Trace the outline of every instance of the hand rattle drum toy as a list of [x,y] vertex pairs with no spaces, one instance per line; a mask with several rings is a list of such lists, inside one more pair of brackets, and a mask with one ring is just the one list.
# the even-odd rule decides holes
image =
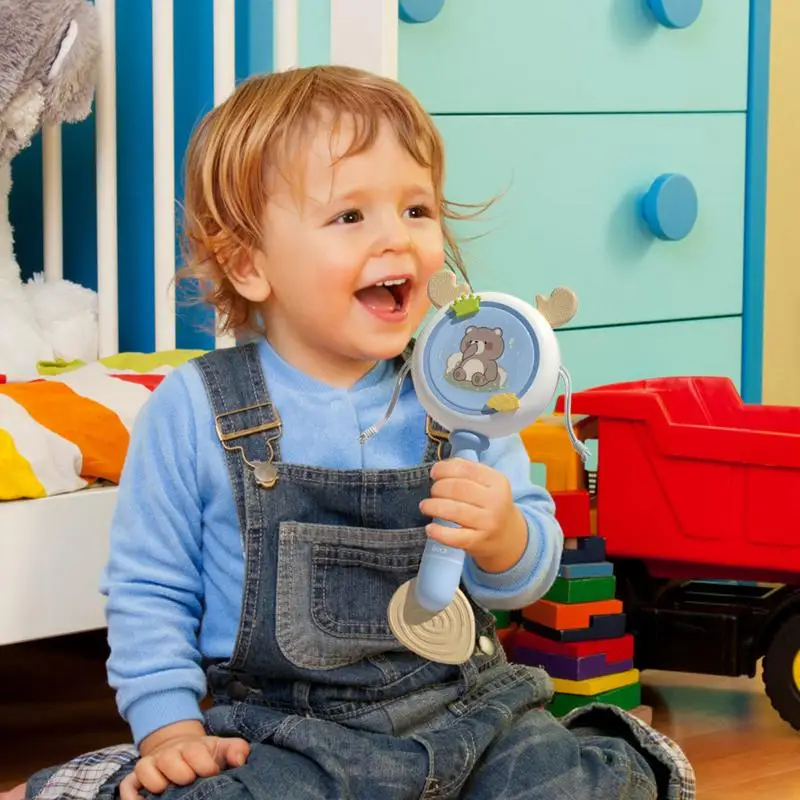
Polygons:
[[[561,364],[560,350],[553,329],[571,320],[577,309],[577,300],[572,290],[557,288],[548,298],[538,295],[536,308],[514,296],[498,292],[473,293],[467,285],[457,284],[454,273],[444,270],[431,277],[427,293],[437,311],[421,330],[410,361],[402,369],[384,419],[360,435],[362,443],[376,434],[391,414],[409,368],[418,398],[429,416],[450,432],[451,457],[479,461],[491,438],[512,435],[532,424],[550,405],[561,377],[566,387],[566,427],[572,443],[584,462],[589,451],[574,435],[569,417],[570,377]],[[416,578],[401,585],[390,601],[388,612],[389,627],[400,642],[423,657],[443,663],[464,663],[475,649],[475,622],[471,605],[459,587],[466,552],[428,539]],[[442,524],[457,527],[451,522],[436,520]]]

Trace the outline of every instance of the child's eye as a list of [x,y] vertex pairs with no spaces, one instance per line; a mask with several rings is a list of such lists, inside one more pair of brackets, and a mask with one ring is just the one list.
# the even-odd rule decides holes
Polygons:
[[346,224],[344,225],[354,224],[363,221],[363,215],[361,211],[356,209],[353,209],[346,211],[336,217],[333,222],[337,224]]
[[433,215],[431,211],[427,206],[421,205],[411,206],[407,211],[408,215],[413,219],[420,218],[432,217]]

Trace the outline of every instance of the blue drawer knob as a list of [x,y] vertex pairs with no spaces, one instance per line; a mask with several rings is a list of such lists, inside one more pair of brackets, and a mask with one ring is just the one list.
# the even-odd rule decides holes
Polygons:
[[676,29],[686,28],[695,22],[701,13],[703,0],[646,0],[647,4],[660,24],[667,28]]
[[430,21],[436,17],[443,8],[445,0],[399,0],[399,17],[403,22],[410,23],[425,23]]
[[660,176],[652,183],[642,200],[642,215],[648,227],[655,236],[664,240],[676,241],[685,238],[691,231],[696,221],[698,213],[698,200],[694,186],[688,178],[679,174],[669,173]]

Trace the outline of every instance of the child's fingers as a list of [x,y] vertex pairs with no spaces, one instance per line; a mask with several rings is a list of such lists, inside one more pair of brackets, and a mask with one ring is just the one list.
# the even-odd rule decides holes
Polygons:
[[143,788],[152,793],[159,794],[166,790],[169,784],[169,780],[157,766],[154,758],[150,757],[143,757],[137,764],[135,770],[135,775],[138,780],[139,788]]
[[241,766],[245,763],[249,753],[250,747],[246,740],[239,738],[223,738],[219,740],[218,752],[224,759],[224,765],[235,767]]
[[125,777],[121,783],[119,788],[120,800],[142,800],[141,796],[139,792],[143,787],[137,775],[133,772]]
[[214,756],[213,749],[209,747],[205,740],[188,743],[183,748],[182,754],[186,763],[197,777],[209,777],[218,774],[222,766],[225,766],[224,762],[220,763]]
[[171,782],[175,782],[156,759],[153,755],[140,759],[137,763],[134,774],[139,784],[138,788],[143,789],[154,794],[160,794],[166,790]]
[[458,478],[470,480],[487,487],[495,486],[499,473],[492,468],[479,462],[475,462],[460,458],[452,458],[435,463],[432,468],[431,477],[435,482],[447,478]]
[[444,478],[434,482],[431,488],[431,497],[448,499],[481,507],[488,505],[491,501],[491,494],[492,490],[482,485],[466,479],[452,478]]
[[453,528],[435,523],[431,523],[426,527],[426,531],[429,536],[440,543],[446,545],[469,551],[474,544],[481,538],[479,532],[473,529],[463,527]]
[[18,785],[7,792],[0,792],[0,800],[25,800],[26,794],[26,784],[23,783]]
[[464,528],[472,528],[478,530],[485,528],[486,514],[483,508],[471,504],[445,498],[427,498],[420,503],[420,510],[427,516],[447,521]]
[[[193,769],[185,760],[183,748],[171,748],[159,754],[154,760],[152,772],[148,770],[147,779],[155,781],[157,777],[152,773],[157,772],[170,783],[181,786],[190,785],[197,777]],[[151,791],[155,791],[148,783],[140,772],[140,778],[144,786]]]

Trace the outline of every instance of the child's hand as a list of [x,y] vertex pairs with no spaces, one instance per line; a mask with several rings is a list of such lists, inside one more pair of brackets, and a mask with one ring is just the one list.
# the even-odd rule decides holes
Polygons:
[[[149,748],[145,747],[147,739],[142,744],[143,755],[137,763],[134,772],[127,776],[120,785],[120,800],[141,800],[140,789],[155,794],[162,794],[170,784],[185,786],[194,782],[197,778],[218,775],[224,768],[244,765],[249,753],[249,745],[244,739],[219,737],[206,735],[200,723],[178,723],[173,727],[177,730],[174,736],[165,737]],[[178,731],[179,726],[190,726],[196,730]]]
[[433,522],[427,526],[428,535],[440,543],[463,549],[473,557],[480,568],[488,572],[502,572],[513,566],[523,554],[527,543],[527,523],[519,508],[515,505],[508,479],[501,473],[483,464],[458,458],[436,462],[431,471],[433,482],[431,497],[420,504],[421,511],[426,515],[457,524],[460,528],[453,528]]

